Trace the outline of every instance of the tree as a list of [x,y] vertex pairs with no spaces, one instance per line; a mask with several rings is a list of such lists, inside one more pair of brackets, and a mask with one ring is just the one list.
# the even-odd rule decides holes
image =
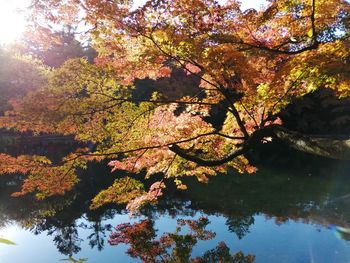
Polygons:
[[46,82],[49,71],[40,61],[36,60],[31,57],[26,55],[22,55],[14,53],[10,50],[4,48],[0,48],[0,115],[2,115],[5,111],[10,109],[9,100],[16,99],[24,97],[26,93],[44,85]]
[[44,64],[53,67],[58,67],[62,65],[65,61],[72,58],[76,58],[85,57],[92,63],[96,55],[96,53],[86,40],[84,44],[76,39],[76,34],[77,29],[71,26],[67,26],[62,29],[63,30],[51,32],[48,36],[49,40],[52,40],[48,43],[43,41],[34,34],[28,34],[28,36],[24,42],[24,46],[21,48],[23,53],[30,54],[35,57],[43,61]]
[[[15,105],[13,110],[1,122],[3,126],[26,130],[51,132],[75,135],[77,140],[94,143],[94,149],[84,149],[64,159],[65,171],[72,175],[60,188],[61,192],[70,188],[75,184],[72,167],[86,164],[87,160],[108,158],[115,159],[108,164],[113,168],[135,173],[147,170],[146,177],[162,172],[163,178],[147,190],[137,181],[128,177],[119,179],[96,199],[92,207],[97,207],[106,201],[123,202],[130,200],[129,209],[136,209],[142,204],[155,201],[168,181],[173,180],[180,189],[186,188],[180,178],[186,176],[196,176],[199,181],[206,182],[209,176],[234,168],[241,172],[252,172],[256,170],[244,156],[257,145],[278,138],[299,150],[331,158],[350,159],[349,141],[313,138],[284,128],[277,114],[293,100],[321,87],[334,90],[338,97],[350,96],[349,60],[350,56],[349,29],[350,4],[340,0],[329,1],[319,0],[271,1],[268,7],[260,12],[253,9],[242,12],[238,1],[231,0],[222,5],[213,0],[150,0],[143,7],[133,10],[130,3],[123,1],[85,0],[63,1],[33,1],[35,17],[40,22],[46,19],[50,23],[79,17],[92,27],[88,31],[99,54],[94,65],[84,60],[71,60],[55,71],[46,86]],[[171,76],[171,72],[179,69],[198,80],[200,92],[191,96],[181,96],[181,92],[172,97],[166,96],[159,90],[146,99],[134,94],[133,82],[138,79],[157,79]],[[42,188],[42,172],[41,177],[35,174],[26,180],[22,194],[32,191],[45,191],[44,195],[52,195],[50,177],[45,177],[46,187]],[[220,124],[210,121],[218,112],[221,117]],[[60,169],[46,161],[45,169]],[[61,171],[51,178],[58,180]]]

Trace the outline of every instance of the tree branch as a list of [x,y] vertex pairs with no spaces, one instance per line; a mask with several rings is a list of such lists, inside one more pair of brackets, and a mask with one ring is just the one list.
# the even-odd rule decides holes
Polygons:
[[169,146],[169,149],[181,157],[185,159],[196,163],[202,166],[216,166],[221,165],[233,160],[237,157],[246,153],[255,145],[259,142],[264,138],[272,135],[274,126],[265,127],[252,133],[243,145],[237,148],[233,151],[227,155],[219,159],[204,159],[195,155],[190,154],[187,150],[183,149],[175,144]]
[[190,138],[176,141],[168,143],[157,145],[153,145],[136,148],[126,150],[122,151],[113,152],[99,153],[85,153],[77,154],[77,156],[71,159],[64,160],[67,161],[71,161],[83,156],[114,156],[131,153],[141,151],[156,149],[167,147],[169,147],[173,145],[178,144],[189,142],[190,142],[199,138],[207,136],[216,135],[234,140],[244,139],[242,138],[244,137],[234,137],[226,135],[221,133],[218,133],[215,131],[212,132],[204,133]]
[[310,17],[311,21],[311,25],[312,35],[313,44],[317,43],[317,39],[315,23],[315,15],[316,3],[315,5],[316,0],[312,0],[312,12]]
[[273,131],[276,137],[289,145],[290,147],[303,152],[328,158],[340,160],[350,160],[350,139],[346,140],[338,140],[326,138],[319,138],[301,134],[300,133],[288,130],[280,126],[275,126]]
[[204,105],[213,106],[218,104],[206,102],[187,101],[171,100],[149,100],[145,99],[125,98],[119,98],[103,93],[98,92],[94,92],[90,94],[105,96],[113,100],[123,102],[147,102],[157,104],[168,104],[173,103],[189,105]]
[[169,145],[169,149],[181,157],[189,161],[195,162],[199,165],[204,166],[216,166],[224,164],[243,154],[247,152],[248,148],[246,147],[242,147],[238,148],[234,151],[221,159],[203,159],[197,156],[189,154],[187,151],[179,147],[179,146],[175,144],[170,146]]

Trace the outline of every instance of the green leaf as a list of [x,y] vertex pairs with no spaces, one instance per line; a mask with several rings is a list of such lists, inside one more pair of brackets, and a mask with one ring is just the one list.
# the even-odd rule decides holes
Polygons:
[[311,29],[307,32],[307,36],[311,38],[313,37],[313,30]]
[[11,241],[6,239],[0,238],[0,243],[8,245],[15,245],[17,244]]

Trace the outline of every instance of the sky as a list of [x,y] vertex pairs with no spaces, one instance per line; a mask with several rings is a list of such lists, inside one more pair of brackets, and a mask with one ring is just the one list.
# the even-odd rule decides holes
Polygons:
[[[29,4],[30,0],[0,0],[0,44],[7,44],[12,42],[19,38],[23,32],[25,28],[26,21],[25,20],[25,12]],[[253,8],[258,9],[267,4],[267,0],[242,0],[242,9],[244,10],[249,8]],[[134,0],[134,8],[142,5],[148,0]],[[227,0],[217,0],[222,4]]]
[[[21,35],[24,30],[25,26],[25,10],[29,3],[29,0],[0,0],[0,44],[4,44],[13,41]],[[22,11],[19,9],[23,9]]]

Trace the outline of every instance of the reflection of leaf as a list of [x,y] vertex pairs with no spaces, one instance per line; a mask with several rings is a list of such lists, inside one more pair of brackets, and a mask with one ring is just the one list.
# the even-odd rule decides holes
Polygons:
[[86,258],[81,258],[77,260],[71,257],[67,258],[69,259],[62,259],[59,261],[69,261],[75,263],[82,263],[87,262],[88,259]]
[[10,245],[15,245],[17,244],[11,241],[6,239],[0,238],[0,243]]
[[340,238],[347,241],[350,241],[350,228],[340,227],[341,226],[337,226],[335,227],[336,233],[336,235]]

